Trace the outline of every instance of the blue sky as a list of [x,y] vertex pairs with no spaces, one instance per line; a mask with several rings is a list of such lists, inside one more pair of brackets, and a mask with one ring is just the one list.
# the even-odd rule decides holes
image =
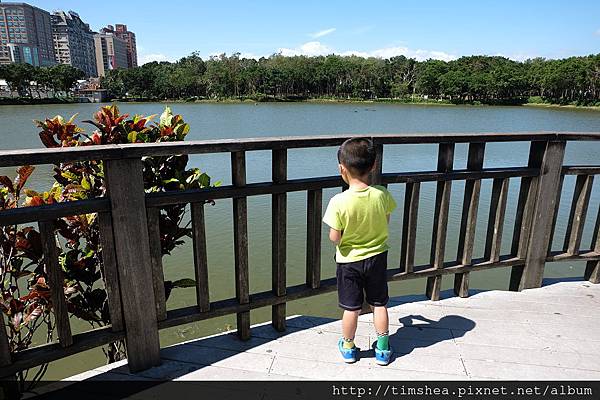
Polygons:
[[125,23],[137,35],[139,61],[175,60],[197,50],[204,59],[213,54],[239,52],[244,56],[261,57],[275,53],[316,55],[334,53],[386,57],[402,54],[419,59],[433,58],[448,59],[475,54],[502,55],[519,60],[533,57],[562,58],[570,56],[600,53],[600,0],[549,0],[409,1],[308,0],[298,1],[194,1],[170,0],[157,2],[136,0],[95,0],[28,0],[30,4],[49,10],[75,10],[95,31],[110,23]]

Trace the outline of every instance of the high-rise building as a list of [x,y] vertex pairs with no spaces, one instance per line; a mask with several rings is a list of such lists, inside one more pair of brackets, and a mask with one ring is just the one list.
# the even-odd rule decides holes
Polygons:
[[106,76],[106,71],[121,68],[128,68],[127,49],[127,42],[112,33],[102,32],[94,35],[97,71],[99,76]]
[[93,77],[97,76],[96,54],[94,40],[94,32],[90,29],[89,25],[83,22],[77,13],[70,11],[67,13],[63,11],[56,11],[51,16],[53,32],[55,57],[57,63],[68,64],[83,71],[89,77]]
[[36,66],[46,66],[55,64],[55,58],[50,14],[46,11],[25,3],[11,2],[0,2],[0,64],[21,63],[26,63]]
[[116,24],[115,26],[109,25],[105,28],[102,29],[101,33],[111,33],[122,39],[126,41],[127,45],[127,50],[128,68],[137,67],[137,50],[135,33],[127,30],[127,25],[121,24]]

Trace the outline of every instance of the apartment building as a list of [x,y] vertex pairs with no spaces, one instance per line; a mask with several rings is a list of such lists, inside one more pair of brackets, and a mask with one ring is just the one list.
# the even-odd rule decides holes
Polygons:
[[100,33],[94,35],[95,49],[97,70],[98,76],[105,76],[107,71],[109,70],[121,68],[128,68],[127,47],[127,42],[114,34],[101,31]]
[[46,11],[25,3],[11,2],[0,2],[0,64],[21,63],[26,63],[36,66],[47,66],[56,64],[55,58],[51,19],[50,14]]
[[83,71],[87,77],[93,77],[97,76],[96,56],[94,38],[94,32],[90,29],[89,24],[83,22],[78,14],[72,11],[67,12],[61,11],[56,11],[51,16],[53,34],[55,58],[57,63],[70,65]]
[[128,68],[138,67],[137,60],[137,53],[136,38],[135,34],[127,29],[127,25],[121,24],[116,24],[115,26],[109,25],[101,30],[102,33],[110,33],[124,40],[127,44],[127,50]]

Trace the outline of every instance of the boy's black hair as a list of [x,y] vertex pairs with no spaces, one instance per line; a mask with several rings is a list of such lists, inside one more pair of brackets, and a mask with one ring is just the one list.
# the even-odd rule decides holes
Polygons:
[[337,154],[339,163],[345,166],[353,176],[364,176],[371,170],[376,160],[376,151],[371,140],[367,138],[352,138],[345,141],[340,147]]

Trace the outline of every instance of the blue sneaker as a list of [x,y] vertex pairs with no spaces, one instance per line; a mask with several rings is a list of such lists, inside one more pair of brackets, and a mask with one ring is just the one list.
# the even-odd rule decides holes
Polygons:
[[378,365],[380,365],[384,366],[389,364],[393,353],[393,350],[391,346],[389,346],[389,350],[382,350],[378,349],[376,343],[374,347],[375,355],[375,360]]
[[356,362],[356,358],[358,350],[358,349],[355,344],[354,348],[348,349],[344,348],[343,345],[344,341],[341,337],[338,342],[338,348],[342,356],[344,362],[348,363],[352,363]]

